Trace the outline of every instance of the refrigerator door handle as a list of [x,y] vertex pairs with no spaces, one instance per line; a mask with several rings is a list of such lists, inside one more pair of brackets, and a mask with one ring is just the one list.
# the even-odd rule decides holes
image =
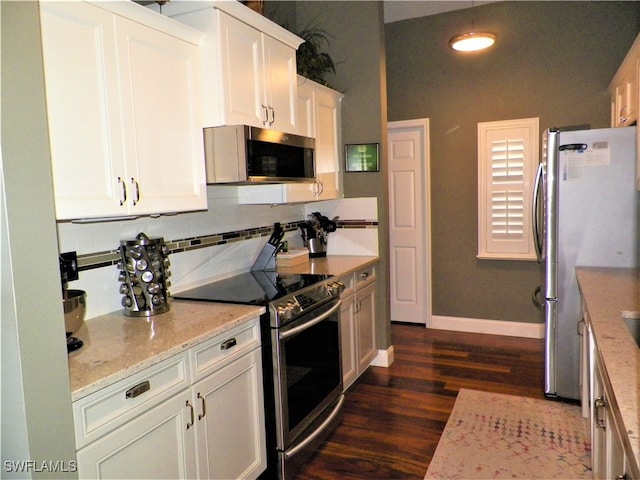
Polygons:
[[570,144],[560,145],[558,148],[559,151],[578,151],[583,152],[587,150],[588,149],[588,145],[583,143],[573,143],[575,144]]
[[540,220],[540,209],[545,207],[541,201],[542,194],[541,187],[544,187],[543,183],[544,171],[544,163],[539,163],[534,183],[532,203],[532,221],[533,227],[532,231],[533,235],[533,241],[538,262],[542,262],[544,258],[543,255],[543,237],[541,236],[539,220]]

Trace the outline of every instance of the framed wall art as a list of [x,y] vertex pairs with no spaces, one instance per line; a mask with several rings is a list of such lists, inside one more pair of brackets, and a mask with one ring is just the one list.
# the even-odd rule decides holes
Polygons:
[[371,143],[369,144],[345,144],[345,172],[379,172],[379,143]]

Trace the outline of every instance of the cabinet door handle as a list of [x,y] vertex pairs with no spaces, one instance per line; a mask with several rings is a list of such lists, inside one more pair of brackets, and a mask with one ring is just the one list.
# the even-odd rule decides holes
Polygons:
[[202,413],[198,415],[198,420],[202,420],[205,417],[206,413],[206,402],[205,397],[200,394],[198,391],[197,398],[201,399]]
[[596,424],[598,428],[606,429],[606,422],[604,417],[599,413],[607,408],[607,404],[604,396],[600,396],[602,397],[597,398],[594,403],[595,409]]
[[133,205],[135,205],[139,202],[140,196],[139,184],[133,177],[129,180],[132,185],[134,189],[135,195],[133,201],[132,200]]
[[187,430],[191,428],[194,425],[195,417],[194,409],[188,399],[186,402],[186,406],[189,407],[190,411],[190,422],[187,423],[186,428]]
[[119,205],[122,206],[126,203],[127,197],[126,185],[124,181],[123,181],[121,177],[117,177],[117,181],[121,186],[122,195],[120,200]]
[[233,347],[237,344],[237,342],[236,338],[231,338],[221,343],[221,347],[220,345],[221,350],[227,350]]
[[269,124],[270,126],[274,124],[275,120],[275,111],[273,107],[269,106],[268,108],[271,113],[271,119],[269,122]]
[[268,108],[266,105],[262,104],[262,109],[264,110],[264,114],[265,116],[263,120],[263,124],[266,125],[268,124],[269,120]]
[[586,320],[582,319],[577,322],[577,334],[580,336],[584,336],[585,321]]

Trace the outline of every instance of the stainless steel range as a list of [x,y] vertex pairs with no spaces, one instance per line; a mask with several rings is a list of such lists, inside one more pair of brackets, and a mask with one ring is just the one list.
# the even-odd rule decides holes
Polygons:
[[267,446],[268,468],[262,478],[291,479],[298,468],[317,448],[322,441],[340,421],[343,400],[339,323],[340,294],[345,287],[333,277],[324,275],[285,275],[270,271],[252,271],[176,294],[175,298],[204,301],[264,305],[269,310],[261,319]]

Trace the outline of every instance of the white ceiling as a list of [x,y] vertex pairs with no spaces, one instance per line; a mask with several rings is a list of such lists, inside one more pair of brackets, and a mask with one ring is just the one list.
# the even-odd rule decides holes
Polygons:
[[386,0],[384,3],[384,22],[389,23],[406,19],[415,18],[443,13],[454,10],[469,8],[499,0],[480,1],[470,0],[465,1],[451,0]]

